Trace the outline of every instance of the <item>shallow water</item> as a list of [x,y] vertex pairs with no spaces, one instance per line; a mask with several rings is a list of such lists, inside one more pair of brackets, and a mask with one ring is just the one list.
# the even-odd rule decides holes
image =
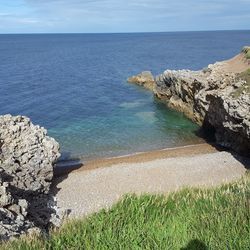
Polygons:
[[158,74],[168,68],[173,69],[189,68],[196,70],[216,61],[227,59],[238,53],[241,47],[249,43],[250,37],[250,32],[244,31],[231,31],[229,32],[192,32],[133,34],[80,34],[28,35],[0,35],[0,87],[1,91],[0,114],[20,114],[30,116],[32,121],[47,128],[50,135],[56,138],[60,143],[63,154],[62,159],[83,157],[88,158],[107,156],[112,156],[199,142],[200,138],[196,134],[198,127],[180,114],[170,110],[153,97],[152,93],[134,85],[126,83],[126,78],[145,70],[151,70],[154,74]]

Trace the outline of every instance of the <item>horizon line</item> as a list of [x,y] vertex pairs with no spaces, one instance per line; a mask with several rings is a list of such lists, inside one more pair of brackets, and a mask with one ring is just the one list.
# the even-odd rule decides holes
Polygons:
[[250,31],[250,29],[217,29],[213,30],[185,30],[167,31],[136,31],[118,32],[35,32],[19,33],[13,32],[15,33],[0,33],[0,35],[36,35],[55,34],[64,34],[62,35],[69,34],[137,34],[157,33],[179,33],[184,32],[182,33],[189,32],[211,32],[230,31]]

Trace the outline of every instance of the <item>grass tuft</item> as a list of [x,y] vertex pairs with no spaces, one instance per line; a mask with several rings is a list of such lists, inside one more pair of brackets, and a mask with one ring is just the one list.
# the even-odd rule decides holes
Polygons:
[[217,188],[211,189],[186,189],[166,196],[160,195],[127,195],[109,210],[102,210],[85,219],[67,222],[60,230],[51,232],[49,238],[24,238],[3,244],[1,249],[15,250],[48,249],[54,250],[65,249],[134,249],[169,249],[173,250],[178,249],[249,249],[250,243],[250,177],[248,175],[240,181]]
[[247,46],[243,47],[242,52],[246,55],[244,56],[248,59],[250,59],[250,46]]

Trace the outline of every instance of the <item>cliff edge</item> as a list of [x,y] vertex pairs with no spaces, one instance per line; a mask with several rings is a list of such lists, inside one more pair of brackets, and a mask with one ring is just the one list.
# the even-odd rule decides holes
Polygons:
[[250,47],[244,47],[240,54],[229,60],[208,65],[208,67],[198,71],[182,70],[167,70],[155,78],[153,85],[150,81],[151,88],[157,97],[165,102],[170,107],[185,114],[189,118],[207,130],[213,131],[217,143],[228,148],[230,148],[246,156],[250,156],[250,60],[248,55],[250,52]]

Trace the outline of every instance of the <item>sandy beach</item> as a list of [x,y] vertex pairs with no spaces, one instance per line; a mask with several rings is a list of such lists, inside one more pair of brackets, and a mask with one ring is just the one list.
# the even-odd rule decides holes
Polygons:
[[216,152],[223,149],[215,145],[206,143],[200,143],[202,144],[197,144],[168,148],[144,152],[140,152],[132,154],[120,156],[103,158],[99,158],[87,161],[67,162],[60,163],[55,169],[56,176],[61,176],[73,171],[81,171],[90,170],[98,168],[108,167],[114,165],[124,163],[139,163],[153,160],[158,159],[174,157],[187,156]]
[[245,174],[246,169],[249,165],[238,160],[234,155],[229,152],[219,150],[208,144],[198,144],[176,148],[160,150],[119,157],[95,160],[87,163],[76,170],[58,177],[54,188],[59,206],[70,211],[70,217],[80,217],[88,215],[101,209],[110,207],[124,195],[128,193],[134,193],[138,194],[145,193],[159,193],[164,194],[185,187],[209,187],[218,185],[238,179]]

